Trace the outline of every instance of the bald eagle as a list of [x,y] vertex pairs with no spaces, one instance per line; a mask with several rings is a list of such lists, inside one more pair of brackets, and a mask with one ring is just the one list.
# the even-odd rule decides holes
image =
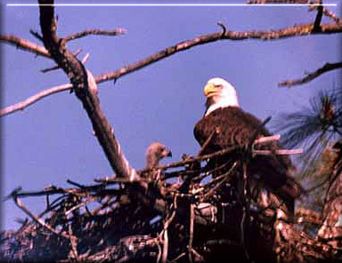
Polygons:
[[[234,87],[224,79],[220,78],[211,78],[204,87],[204,94],[206,98],[206,110],[203,118],[199,120],[194,129],[194,135],[199,144],[202,146],[212,134],[215,129],[219,131],[209,142],[202,154],[207,154],[233,146],[239,146],[243,147],[247,145],[254,134],[257,133],[257,138],[268,136],[272,134],[265,128],[264,128],[261,121],[251,114],[244,111],[239,107],[237,93]],[[299,187],[291,175],[295,168],[287,156],[278,156],[273,154],[265,156],[257,155],[250,162],[248,168],[248,174],[253,176],[264,182],[264,185],[280,196],[287,203],[289,210],[293,212],[294,204],[294,199],[299,195],[300,191]],[[280,146],[276,143],[271,143],[264,147],[274,152]],[[215,160],[223,162],[225,160]]]

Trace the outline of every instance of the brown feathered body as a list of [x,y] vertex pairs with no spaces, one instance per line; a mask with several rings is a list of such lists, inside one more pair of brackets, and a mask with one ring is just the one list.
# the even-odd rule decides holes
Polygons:
[[[207,154],[233,146],[245,147],[250,141],[253,135],[257,132],[256,138],[272,135],[267,129],[263,127],[262,122],[254,116],[244,111],[239,107],[230,106],[216,109],[209,114],[203,117],[196,125],[194,129],[194,135],[199,144],[203,145],[216,128],[217,132],[210,141],[203,154]],[[270,155],[257,155],[251,159],[248,168],[248,175],[256,178],[266,186],[284,199],[291,210],[293,210],[294,200],[300,193],[299,185],[294,180],[291,175],[294,169],[289,157],[272,154]],[[265,149],[273,151],[279,149],[279,144],[272,142],[259,147],[258,149]],[[221,163],[227,161],[221,158],[234,158],[234,156],[225,156],[211,161]]]

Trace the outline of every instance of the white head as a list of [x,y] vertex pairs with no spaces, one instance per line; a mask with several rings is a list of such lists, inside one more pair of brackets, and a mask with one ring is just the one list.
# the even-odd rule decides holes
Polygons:
[[205,115],[209,114],[213,111],[219,108],[226,107],[230,106],[239,107],[237,95],[235,88],[227,81],[221,78],[213,78],[209,80],[204,88],[204,94],[207,99],[206,104],[206,110]]

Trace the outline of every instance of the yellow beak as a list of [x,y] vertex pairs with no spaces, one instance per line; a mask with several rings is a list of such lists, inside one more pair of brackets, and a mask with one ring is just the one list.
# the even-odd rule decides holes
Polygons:
[[212,84],[211,83],[207,84],[204,88],[204,94],[206,97],[210,97],[216,94],[214,93],[217,93],[217,88]]

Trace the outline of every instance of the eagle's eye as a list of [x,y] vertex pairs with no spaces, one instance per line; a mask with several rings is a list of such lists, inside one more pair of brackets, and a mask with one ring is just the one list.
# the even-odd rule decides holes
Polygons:
[[222,89],[223,87],[223,85],[221,84],[216,84],[214,85],[216,89],[217,88]]

